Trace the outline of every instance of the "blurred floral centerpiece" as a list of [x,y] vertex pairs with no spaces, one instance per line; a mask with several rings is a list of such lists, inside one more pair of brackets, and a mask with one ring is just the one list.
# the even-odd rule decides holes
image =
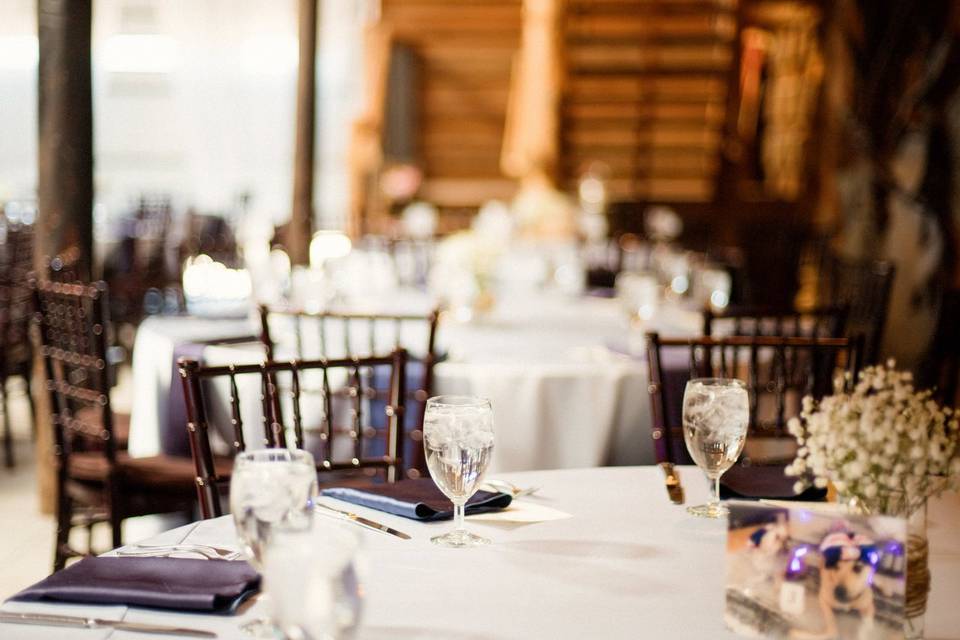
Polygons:
[[482,313],[493,306],[493,298],[491,290],[492,282],[498,263],[510,241],[512,230],[509,214],[501,203],[488,203],[476,218],[471,229],[453,233],[439,242],[436,248],[430,278],[430,287],[454,312],[461,319],[468,320],[477,312]]
[[[894,361],[864,369],[852,390],[825,397],[818,403],[809,397],[804,398],[801,414],[788,423],[788,430],[797,440],[799,447],[795,461],[787,468],[788,475],[812,477],[817,486],[824,487],[831,482],[839,495],[852,499],[868,512],[908,516],[948,487],[956,487],[960,478],[960,421],[953,409],[939,406],[932,398],[930,391],[915,391],[910,372],[896,371]],[[802,489],[805,481],[798,481],[797,489]]]

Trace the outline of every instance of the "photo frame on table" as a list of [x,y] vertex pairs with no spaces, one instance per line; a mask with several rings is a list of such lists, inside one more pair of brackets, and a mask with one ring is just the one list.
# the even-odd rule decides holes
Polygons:
[[731,500],[726,551],[727,564],[725,622],[732,631],[744,636],[816,640],[835,638],[855,640],[903,638],[906,566],[906,521],[901,518],[850,515],[834,505],[778,505]]

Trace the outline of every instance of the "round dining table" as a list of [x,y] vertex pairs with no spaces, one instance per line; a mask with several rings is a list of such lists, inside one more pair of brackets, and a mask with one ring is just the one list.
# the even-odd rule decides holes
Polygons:
[[[614,299],[539,293],[522,295],[502,296],[493,308],[469,321],[459,321],[450,314],[442,315],[437,337],[437,351],[444,356],[435,366],[433,393],[478,395],[491,399],[499,442],[492,464],[493,470],[508,471],[654,463],[646,364],[643,354],[643,330],[650,329],[673,335],[693,336],[700,328],[700,314],[677,304],[664,304],[644,327],[631,326],[620,302]],[[209,364],[261,362],[264,350],[256,344],[215,344],[219,339],[260,333],[255,321],[160,316],[146,319],[139,328],[133,354],[133,395],[129,447],[131,455],[189,455],[189,451],[166,450],[162,445],[171,431],[185,443],[184,411],[170,402],[182,403],[182,395],[170,396],[178,382],[173,364],[177,356],[188,355]],[[403,297],[406,313],[418,305],[425,314],[432,308],[432,300],[415,292]],[[390,300],[378,305],[370,300],[347,308],[371,313],[391,311]],[[426,338],[425,330],[403,345],[416,357],[423,354]],[[278,347],[277,358],[295,357],[295,353]],[[259,387],[247,394],[256,409]],[[244,420],[247,429],[257,429],[257,418]],[[276,340],[291,342],[288,336],[272,331]],[[249,433],[248,441],[257,441],[256,433]]]
[[[538,487],[535,494],[519,499],[565,513],[570,516],[526,524],[467,518],[469,528],[491,539],[490,546],[451,550],[433,545],[428,538],[450,527],[450,522],[422,523],[322,497],[328,504],[360,514],[410,534],[410,541],[361,528],[363,612],[358,639],[429,639],[462,640],[585,638],[736,638],[723,622],[726,521],[690,517],[684,506],[670,503],[660,469],[654,466],[523,472],[497,476],[522,487]],[[949,494],[931,502],[928,515],[933,583],[926,620],[927,638],[960,638],[960,610],[954,601],[960,590],[960,495]],[[211,630],[221,638],[241,638],[240,624],[268,613],[265,599],[260,599],[234,616],[192,614],[124,607],[7,602],[2,610],[83,615]],[[237,546],[232,519],[226,516],[174,529],[148,540],[155,545],[190,542]],[[52,629],[13,625],[0,625],[0,637],[23,639],[45,638],[134,640],[138,635],[112,631]],[[679,467],[688,505],[706,500],[708,491],[704,477],[695,467]]]

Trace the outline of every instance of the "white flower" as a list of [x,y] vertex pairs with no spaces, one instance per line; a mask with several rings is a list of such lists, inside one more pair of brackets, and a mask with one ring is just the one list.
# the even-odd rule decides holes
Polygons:
[[[922,501],[950,486],[960,486],[960,421],[953,410],[939,407],[928,391],[915,391],[910,373],[896,371],[894,362],[886,366],[868,367],[861,372],[856,383],[838,386],[834,395],[825,397],[818,402],[809,397],[802,399],[800,416],[788,422],[788,431],[798,442],[797,459],[788,467],[788,473],[795,476],[810,473],[818,486],[824,486],[829,479],[840,492],[856,495],[872,509],[887,503],[891,493],[912,494]],[[930,482],[930,476],[945,477],[947,482]]]

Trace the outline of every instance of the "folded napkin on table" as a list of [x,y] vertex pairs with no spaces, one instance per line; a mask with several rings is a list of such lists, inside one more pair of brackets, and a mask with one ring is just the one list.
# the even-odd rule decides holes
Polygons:
[[785,465],[775,465],[743,466],[738,464],[730,468],[721,478],[720,497],[726,499],[730,498],[795,500],[802,501],[823,501],[826,497],[826,489],[811,487],[798,494],[794,492],[794,485],[798,478],[784,475]]
[[[430,477],[374,485],[364,488],[329,488],[322,491],[323,495],[400,516],[423,521],[450,519],[454,516],[452,502],[436,486]],[[466,507],[466,515],[488,512],[503,509],[510,505],[512,498],[510,494],[478,491],[468,500]]]
[[100,604],[119,604],[180,610],[212,612],[231,612],[245,599],[259,590],[260,576],[247,562],[159,557],[87,557],[65,569],[55,573],[14,596],[11,600],[30,601],[51,601]]

